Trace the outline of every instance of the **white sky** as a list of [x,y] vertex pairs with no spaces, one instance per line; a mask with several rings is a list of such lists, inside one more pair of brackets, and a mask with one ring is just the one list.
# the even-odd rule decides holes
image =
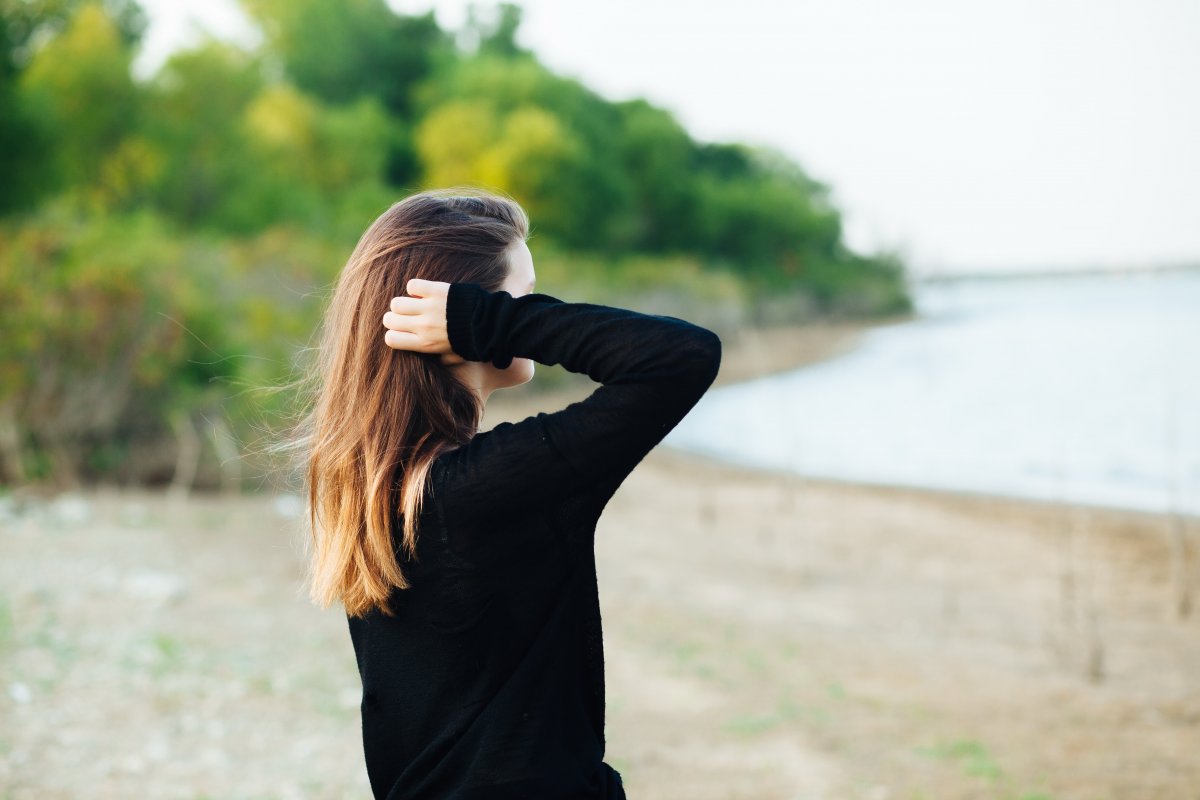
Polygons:
[[[897,247],[919,273],[1147,265],[1200,260],[1200,2],[1193,0],[742,0],[715,4],[684,0],[526,0],[521,42],[552,67],[617,100],[642,95],[674,112],[697,139],[772,144],[797,159],[815,177],[832,185],[836,202],[846,214],[848,240],[857,248]],[[152,69],[200,25],[221,35],[251,41],[234,0],[142,0],[153,22],[139,68]],[[399,12],[435,10],[443,27],[459,27],[468,0],[388,0]]]

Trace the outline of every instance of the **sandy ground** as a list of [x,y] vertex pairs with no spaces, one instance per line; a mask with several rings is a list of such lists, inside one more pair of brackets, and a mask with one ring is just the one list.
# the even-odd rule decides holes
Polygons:
[[[1200,798],[1200,614],[1181,620],[1172,611],[1164,517],[945,493],[857,486],[733,468],[658,449],[637,468],[611,502],[596,534],[608,673],[608,754],[634,800],[1002,798],[1006,800]],[[358,727],[358,679],[343,615],[311,607],[302,593],[297,500],[284,497],[170,499],[158,493],[98,491],[46,500],[8,496],[0,504],[0,798],[368,798]],[[761,333],[757,366],[727,356],[721,383],[793,365],[854,346],[854,329]],[[565,395],[514,395],[491,419],[560,407]]]

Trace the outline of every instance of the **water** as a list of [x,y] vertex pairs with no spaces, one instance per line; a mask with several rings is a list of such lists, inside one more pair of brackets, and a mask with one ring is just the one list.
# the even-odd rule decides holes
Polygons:
[[1200,512],[1200,272],[979,281],[918,287],[915,299],[921,317],[913,322],[871,330],[858,350],[830,361],[746,383],[711,390],[665,441],[674,446],[744,464],[790,470],[808,475],[882,484],[940,488],[1154,511]]

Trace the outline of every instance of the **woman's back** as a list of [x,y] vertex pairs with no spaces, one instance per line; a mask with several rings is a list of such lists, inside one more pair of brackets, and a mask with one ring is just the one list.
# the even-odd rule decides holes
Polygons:
[[446,298],[445,316],[450,345],[463,359],[505,365],[517,356],[583,373],[601,384],[588,398],[559,411],[500,425],[439,456],[431,468],[428,501],[420,517],[416,557],[402,562],[411,587],[393,592],[391,617],[377,611],[348,619],[363,684],[362,714],[364,746],[373,792],[380,798],[624,798],[619,776],[604,763],[604,656],[593,544],[596,523],[606,503],[632,469],[690,410],[715,378],[722,348],[716,334],[682,320],[587,303],[566,303],[542,293],[513,297],[469,283],[453,283]]

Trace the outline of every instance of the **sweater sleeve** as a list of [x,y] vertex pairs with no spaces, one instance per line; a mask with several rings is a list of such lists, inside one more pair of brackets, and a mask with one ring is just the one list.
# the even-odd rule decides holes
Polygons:
[[495,522],[571,493],[590,493],[603,503],[650,450],[688,413],[715,379],[721,358],[721,341],[714,332],[680,319],[596,304],[567,302],[537,292],[514,298],[506,291],[488,292],[475,283],[451,283],[446,310],[448,336],[452,349],[464,359],[507,367],[516,356],[586,375],[601,385],[586,398],[553,413],[539,413],[516,423],[501,423],[443,457],[451,507],[448,513],[461,523],[475,519]]

